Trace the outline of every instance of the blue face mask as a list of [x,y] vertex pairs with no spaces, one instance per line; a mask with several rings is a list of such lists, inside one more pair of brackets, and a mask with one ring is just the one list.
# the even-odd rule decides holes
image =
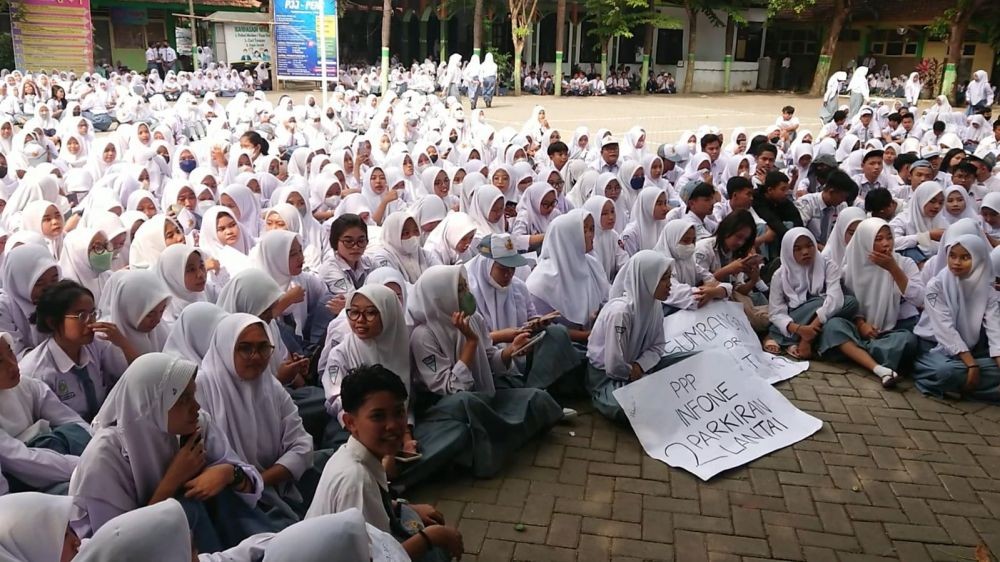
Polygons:
[[645,181],[645,177],[632,177],[630,180],[630,187],[634,190],[640,190],[644,187]]
[[190,174],[197,166],[197,160],[181,160],[179,163],[179,168],[185,173]]

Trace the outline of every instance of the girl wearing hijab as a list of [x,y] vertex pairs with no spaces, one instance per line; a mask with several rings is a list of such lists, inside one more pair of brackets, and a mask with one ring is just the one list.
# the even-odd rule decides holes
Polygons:
[[291,186],[286,186],[275,193],[276,197],[272,197],[272,209],[266,212],[264,222],[265,230],[272,230],[270,220],[280,218],[285,223],[282,228],[300,235],[304,245],[305,267],[310,271],[318,272],[324,259],[330,252],[329,240],[327,234],[328,230],[313,217],[309,210],[308,202],[298,188]]
[[1000,193],[994,192],[985,195],[980,206],[980,218],[983,230],[989,236],[993,238],[1000,238]]
[[0,407],[4,413],[0,420],[0,463],[13,491],[36,490],[57,493],[63,492],[83,450],[90,439],[90,428],[79,415],[60,401],[46,384],[34,377],[28,378],[21,377],[17,361],[10,347],[10,335],[0,333]]
[[447,215],[434,229],[428,236],[423,249],[432,254],[437,263],[445,265],[456,265],[467,262],[473,258],[474,254],[470,249],[477,232],[477,225],[468,214],[461,212],[455,212]]
[[977,70],[973,75],[973,79],[969,84],[966,93],[968,105],[966,112],[966,116],[982,113],[987,108],[993,104],[994,98],[993,88],[989,81],[988,76],[985,70]]
[[230,276],[250,266],[250,261],[247,255],[251,248],[252,243],[243,231],[234,212],[223,206],[213,206],[206,211],[202,221],[199,238],[200,248],[212,259],[218,262],[220,269],[215,271],[216,279],[216,284],[224,284]]
[[892,219],[890,224],[895,242],[895,250],[903,255],[912,259],[919,265],[937,253],[940,240],[949,224],[941,214],[944,203],[944,193],[941,185],[934,181],[928,181],[921,184],[913,193],[905,210]]
[[511,237],[518,241],[518,246],[533,249],[539,248],[544,240],[544,235],[551,221],[563,213],[557,209],[558,193],[549,183],[540,182],[532,184],[522,195],[517,205],[517,216],[513,221],[511,227]]
[[860,221],[847,246],[843,264],[843,284],[849,299],[856,299],[858,307],[852,319],[842,314],[837,318],[831,318],[823,328],[819,353],[836,357],[839,353],[876,374],[885,388],[892,388],[898,383],[900,366],[917,352],[917,340],[913,333],[924,298],[924,287],[920,277],[920,271],[912,260],[893,251],[892,231],[882,219],[872,218]]
[[586,343],[597,312],[606,301],[609,285],[608,274],[593,255],[596,221],[591,213],[583,209],[577,209],[558,217],[550,225],[538,263],[526,281],[536,313],[544,316],[557,311],[560,316],[558,322],[568,327],[573,342]]
[[848,89],[851,94],[849,104],[849,118],[853,118],[867,102],[869,97],[869,83],[867,77],[869,70],[867,66],[858,66],[854,71],[848,85]]
[[587,388],[596,409],[607,418],[622,424],[627,423],[627,417],[613,394],[614,390],[681,359],[688,354],[664,356],[665,348],[662,311],[658,304],[668,298],[671,290],[673,259],[651,250],[641,250],[631,257],[617,277],[609,292],[610,299],[598,315],[587,346],[588,371]]
[[696,242],[696,225],[688,220],[682,218],[668,222],[653,249],[674,260],[672,271],[673,285],[669,297],[665,302],[667,315],[679,309],[692,310],[702,307],[715,299],[726,299],[732,294],[732,284],[718,282],[712,273],[703,267],[695,260]]
[[449,214],[449,210],[443,200],[438,197],[425,197],[418,200],[410,210],[419,227],[420,233],[420,244],[423,248],[429,236],[435,229]]
[[[474,240],[474,244],[487,235],[502,233],[506,231],[504,214],[505,204],[504,196],[498,188],[490,185],[478,186],[473,194],[471,204],[467,212],[477,225],[477,231]],[[517,249],[526,251],[527,247]]]
[[3,291],[0,295],[0,331],[9,334],[12,340],[12,348],[16,356],[21,357],[42,342],[43,338],[30,320],[45,289],[57,282],[61,276],[58,266],[47,248],[37,244],[24,244],[7,251],[0,275],[3,279]]
[[[225,433],[206,413],[200,411],[196,397],[195,364],[160,353],[148,353],[134,362],[111,392],[94,421],[95,434],[70,482],[70,493],[87,516],[73,525],[81,537],[98,531],[120,514],[165,501],[186,490],[184,505],[194,525],[193,541],[200,551],[213,552],[232,546],[255,532],[273,530],[262,513],[253,510],[264,488],[264,483],[257,469],[240,461],[231,448]],[[214,518],[210,513],[226,514]]]
[[219,288],[211,287],[211,294],[205,290],[210,288],[207,282],[207,272],[203,255],[199,249],[182,244],[176,244],[167,248],[161,255],[155,267],[155,271],[170,293],[171,297],[163,316],[163,322],[170,328],[188,305],[195,302],[212,301]]
[[966,189],[960,185],[954,184],[944,190],[944,209],[940,214],[950,226],[962,218],[969,218],[976,219],[978,217],[975,211],[976,202]]
[[183,230],[175,220],[164,215],[157,215],[142,223],[135,233],[129,246],[129,267],[136,270],[146,270],[154,268],[164,250],[171,245],[184,243]]
[[116,274],[119,278],[109,283],[110,321],[118,326],[127,340],[132,344],[138,354],[142,354],[161,351],[170,329],[161,321],[171,296],[165,284],[155,271],[122,271]]
[[312,462],[312,440],[304,428],[295,405],[271,371],[270,357],[274,350],[266,325],[256,316],[238,313],[227,316],[219,323],[198,375],[196,397],[204,409],[227,435],[234,452],[243,461],[255,467],[261,474],[265,488],[258,504],[277,524],[284,526],[299,519],[306,512],[302,497],[295,484]]
[[242,234],[252,245],[260,235],[261,218],[260,213],[260,198],[244,185],[234,184],[228,186],[220,192],[219,204],[229,209],[239,223]]
[[46,243],[53,257],[58,260],[61,254],[64,242],[64,227],[63,216],[57,206],[47,201],[32,201],[25,207],[21,217],[22,229],[39,233],[46,239]]
[[59,261],[62,277],[81,284],[93,293],[97,301],[99,301],[105,284],[110,277],[114,255],[114,249],[107,237],[102,231],[84,227],[78,227],[66,235],[64,250]]
[[279,230],[265,233],[251,253],[251,260],[256,268],[270,276],[282,292],[304,293],[298,298],[276,318],[283,339],[289,348],[300,350],[308,355],[324,336],[327,325],[335,316],[325,306],[332,296],[318,274],[304,270],[304,255],[301,237],[293,232]]
[[200,301],[192,303],[184,308],[173,324],[164,347],[164,353],[180,357],[189,361],[199,364],[204,360],[216,328],[221,321],[229,314],[218,306],[207,302]]
[[156,560],[160,562],[190,562],[192,558],[192,541],[185,510],[177,500],[167,499],[154,505],[144,506],[113,518],[81,546],[79,554],[71,560],[78,562],[103,562],[109,560]]
[[585,203],[592,195],[600,195],[614,202],[616,219],[614,230],[621,234],[630,221],[630,211],[626,196],[623,193],[623,186],[616,175],[610,172],[606,172],[601,174],[597,177],[592,191],[589,193],[585,191],[581,194]]
[[[0,559],[12,562],[69,562],[76,560],[81,541],[70,525],[74,510],[73,498],[62,495],[53,495],[34,492],[24,492],[0,496],[0,527],[3,531],[0,535]],[[188,544],[188,561],[191,555]]]
[[833,74],[828,80],[823,100],[823,104],[820,111],[820,118],[823,124],[829,123],[833,119],[833,115],[837,110],[839,106],[838,97],[843,83],[847,81],[847,72],[839,71]]
[[400,190],[391,189],[388,183],[388,177],[383,169],[378,166],[374,166],[365,173],[361,194],[372,211],[372,218],[376,224],[381,225],[386,217],[393,213],[406,209],[407,203],[403,196],[405,192]]
[[500,351],[489,341],[489,331],[468,285],[464,268],[459,266],[432,266],[415,284],[409,307],[416,324],[410,339],[411,365],[415,364],[421,385],[430,395],[420,399],[435,403],[434,411],[467,424],[471,432],[471,445],[458,461],[469,466],[476,477],[488,477],[497,473],[514,452],[530,439],[561,419],[563,409],[544,391],[532,388],[511,388],[524,383],[512,370],[512,360],[530,338],[526,332],[515,337],[511,345]]
[[375,250],[370,256],[375,267],[391,267],[398,270],[408,283],[414,283],[427,268],[436,264],[433,255],[420,247],[420,230],[413,216],[405,212],[401,212],[388,216],[383,225],[383,246]]
[[948,266],[928,282],[924,312],[913,333],[920,337],[920,352],[915,365],[913,377],[917,386],[923,393],[941,397],[950,394],[959,394],[979,400],[994,402],[1000,401],[1000,318],[997,311],[1000,306],[1000,293],[992,287],[996,274],[992,265],[989,246],[977,235],[961,235],[942,250],[948,254]]
[[625,250],[620,235],[615,231],[616,215],[615,202],[603,196],[594,194],[583,204],[583,209],[590,213],[596,223],[593,250],[589,253],[597,259],[604,269],[606,279],[610,282],[613,281],[618,272],[623,268],[629,257]]
[[639,251],[653,249],[666,223],[665,219],[670,208],[667,202],[667,195],[663,190],[655,187],[651,187],[642,189],[636,199],[631,214],[632,219],[626,227],[621,236],[624,249],[629,255],[633,255]]
[[843,270],[846,254],[846,249],[858,226],[867,216],[864,210],[859,207],[851,206],[839,212],[832,231],[822,252],[829,260]]
[[835,316],[852,317],[857,308],[853,300],[845,300],[840,281],[841,272],[838,266],[818,252],[814,236],[809,230],[802,227],[796,227],[789,230],[781,241],[781,265],[773,275],[770,288],[769,309],[772,324],[770,336],[795,359],[806,359],[812,357],[814,346],[822,347],[821,333],[825,334],[824,325]]

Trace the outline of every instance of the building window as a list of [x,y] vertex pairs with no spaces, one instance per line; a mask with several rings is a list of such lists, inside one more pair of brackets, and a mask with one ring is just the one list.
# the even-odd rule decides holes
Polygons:
[[684,31],[673,29],[657,29],[657,33],[656,50],[654,64],[675,65],[682,59],[685,50],[684,37]]
[[873,30],[870,36],[870,50],[872,54],[887,56],[915,56],[918,48],[919,38],[916,33],[909,31],[903,35],[899,34],[896,29]]
[[783,55],[814,55],[818,53],[819,38],[816,32],[812,30],[785,30],[779,34],[777,44],[778,54]]
[[112,26],[114,37],[114,46],[118,49],[141,49],[145,50],[148,46],[145,39],[145,25],[137,25],[119,24],[117,23]]
[[976,52],[976,43],[965,43],[962,48],[962,57],[974,57]]

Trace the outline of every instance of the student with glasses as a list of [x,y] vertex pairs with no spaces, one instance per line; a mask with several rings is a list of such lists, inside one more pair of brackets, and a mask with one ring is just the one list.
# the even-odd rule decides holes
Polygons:
[[63,279],[74,281],[85,287],[92,292],[96,300],[100,301],[103,290],[112,273],[112,266],[114,258],[114,249],[105,233],[94,228],[78,227],[66,235],[64,248],[59,260],[59,265]]
[[35,326],[47,339],[21,359],[20,370],[45,383],[60,401],[89,422],[100,408],[108,393],[128,366],[139,354],[114,323],[98,322],[101,312],[96,308],[93,292],[74,281],[62,280],[49,287],[42,293],[34,317]]
[[281,528],[297,521],[304,515],[307,504],[295,483],[312,463],[313,446],[311,437],[305,430],[295,403],[274,375],[270,362],[275,347],[264,321],[250,314],[236,313],[225,318],[219,323],[197,377],[196,396],[201,408],[208,412],[228,437],[233,450],[241,460],[257,469],[263,477],[264,491],[257,505]]
[[320,269],[320,274],[334,298],[330,305],[337,314],[343,309],[346,303],[346,294],[363,286],[365,279],[374,266],[369,257],[365,255],[368,244],[368,226],[362,218],[353,214],[343,214],[333,221],[330,227],[330,242],[333,252],[328,253]]

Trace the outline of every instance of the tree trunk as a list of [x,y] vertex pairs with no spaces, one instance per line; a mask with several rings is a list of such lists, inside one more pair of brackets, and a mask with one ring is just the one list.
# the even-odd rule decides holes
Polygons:
[[521,55],[524,45],[524,38],[518,38],[515,34],[514,41],[514,60],[512,74],[513,74],[514,96],[521,96],[522,77],[521,76]]
[[693,87],[695,68],[695,53],[697,33],[697,18],[698,12],[688,3],[685,9],[688,15],[689,29],[687,51],[687,64],[685,74],[685,78],[682,93],[689,94],[693,92]]
[[392,0],[383,0],[383,7],[381,37],[381,93],[384,97],[388,89],[390,40],[391,34]]
[[979,2],[958,2],[956,8],[957,12],[949,27],[948,49],[941,87],[941,94],[946,95],[953,104],[957,104],[956,90],[957,82],[957,67],[961,58],[964,39],[970,25],[973,14],[979,6]]
[[[650,72],[653,42],[656,29],[651,22],[646,24],[645,36],[643,47],[643,57],[640,82],[640,95],[646,95]],[[648,0],[648,4],[651,15],[656,15],[655,0]]]
[[553,77],[556,97],[562,95],[562,84],[563,72],[562,68],[563,56],[563,48],[565,44],[566,8],[566,0],[557,0],[556,23],[556,52],[555,73]]
[[473,40],[473,54],[476,55],[482,56],[482,43],[483,21],[483,0],[475,0],[474,11]]
[[848,0],[835,0],[828,33],[819,56],[810,92],[811,96],[819,96],[825,92],[826,82],[829,74],[831,63],[841,31],[849,15],[852,3]]
[[601,41],[601,78],[607,85],[608,77],[608,62],[610,47],[610,38]]

